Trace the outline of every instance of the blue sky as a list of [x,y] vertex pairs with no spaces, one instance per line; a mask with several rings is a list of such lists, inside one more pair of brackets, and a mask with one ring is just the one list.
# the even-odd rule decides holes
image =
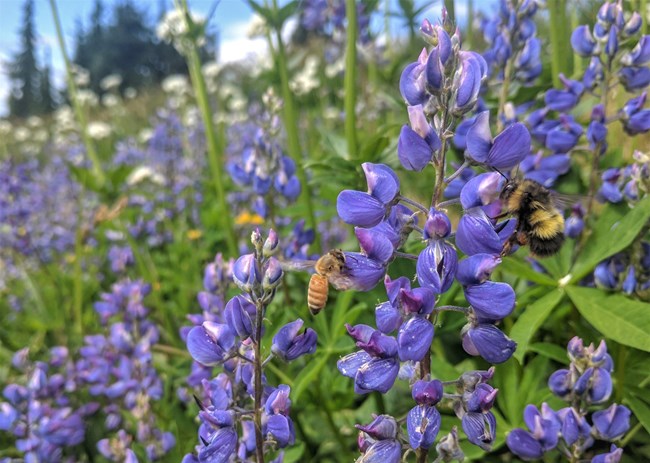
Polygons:
[[[246,29],[252,13],[244,0],[221,0],[210,24],[220,31],[221,45],[220,57],[227,61],[264,46],[263,41],[254,42],[246,38]],[[21,25],[23,0],[0,0],[0,116],[6,115],[6,103],[8,91],[5,64],[20,47],[18,32]],[[43,55],[48,48],[51,54],[51,61],[55,71],[55,84],[62,85],[63,73],[63,62],[57,43],[55,31],[48,0],[35,0],[35,19],[39,42],[39,52]],[[73,43],[72,39],[76,21],[81,20],[86,23],[93,8],[94,0],[56,0],[69,54],[72,49]],[[158,16],[160,0],[133,0],[135,4],[146,11],[152,19]],[[192,10],[206,15],[212,7],[214,0],[188,0]],[[431,19],[438,18],[440,11],[440,3],[424,0],[418,3],[431,3],[431,8],[424,14]],[[462,22],[467,13],[466,0],[456,0],[456,11],[458,19]],[[477,5],[484,7],[497,1],[474,0]],[[103,0],[109,11],[111,6],[121,0]],[[166,0],[167,6],[171,8],[174,0]],[[39,56],[41,63],[44,56]]]

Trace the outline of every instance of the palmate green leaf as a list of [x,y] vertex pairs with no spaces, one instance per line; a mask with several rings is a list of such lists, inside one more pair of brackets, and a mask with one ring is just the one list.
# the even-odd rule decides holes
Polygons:
[[542,285],[551,286],[557,286],[557,281],[548,275],[536,271],[528,264],[519,259],[512,257],[507,257],[503,259],[500,269],[505,272],[510,273],[525,279]]
[[528,349],[529,342],[534,334],[565,295],[561,289],[551,289],[548,293],[534,303],[526,307],[511,329],[509,335],[518,344],[514,356],[521,364]]
[[623,400],[631,409],[634,415],[648,432],[650,432],[650,407],[647,403],[636,397],[632,395],[627,395]]
[[569,286],[566,291],[582,316],[606,337],[619,343],[645,351],[650,353],[650,304],[631,299],[619,294],[609,294],[599,289]]
[[573,282],[579,281],[593,270],[599,262],[628,247],[650,220],[650,197],[649,195],[621,218],[621,208],[613,205],[608,205],[599,219],[593,231],[571,272]]

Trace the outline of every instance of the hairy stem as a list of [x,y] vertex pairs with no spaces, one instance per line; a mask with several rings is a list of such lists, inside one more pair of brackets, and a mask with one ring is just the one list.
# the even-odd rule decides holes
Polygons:
[[262,371],[261,348],[262,325],[264,314],[264,306],[261,301],[256,301],[256,318],[254,348],[254,412],[256,451],[256,455],[257,463],[264,463],[264,448],[263,450],[264,439],[262,433],[262,424],[261,420],[262,416]]

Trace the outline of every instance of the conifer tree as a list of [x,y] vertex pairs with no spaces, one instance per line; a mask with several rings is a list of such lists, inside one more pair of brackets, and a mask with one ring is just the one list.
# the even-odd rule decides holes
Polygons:
[[23,9],[23,21],[20,31],[21,48],[9,64],[9,76],[12,87],[9,99],[9,106],[11,115],[20,117],[24,117],[37,112],[41,109],[40,102],[40,92],[39,87],[41,78],[36,59],[36,35],[34,21],[34,0],[26,0]]

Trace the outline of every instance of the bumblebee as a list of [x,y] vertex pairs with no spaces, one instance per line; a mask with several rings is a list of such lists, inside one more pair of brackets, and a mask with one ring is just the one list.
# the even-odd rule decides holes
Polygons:
[[353,285],[349,277],[345,275],[346,265],[346,258],[344,253],[339,249],[335,249],[330,251],[319,258],[314,265],[316,273],[312,275],[309,282],[307,298],[310,312],[314,315],[318,314],[325,306],[327,302],[329,285],[331,283],[337,290],[345,290],[350,289]]
[[503,211],[502,216],[510,215],[517,218],[517,226],[515,231],[503,247],[502,255],[506,255],[514,244],[529,245],[532,254],[539,257],[547,257],[557,253],[560,249],[564,241],[564,219],[562,214],[555,206],[553,194],[549,190],[539,183],[530,179],[518,180],[511,179],[506,184],[500,194]]

